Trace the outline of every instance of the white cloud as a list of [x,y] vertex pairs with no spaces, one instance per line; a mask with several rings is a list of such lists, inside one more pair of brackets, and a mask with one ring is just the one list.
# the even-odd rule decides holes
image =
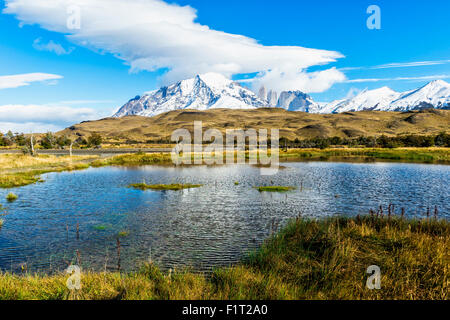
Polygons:
[[253,82],[253,88],[256,90],[263,85],[278,92],[292,90],[300,90],[309,93],[314,93],[326,91],[335,83],[342,82],[346,79],[345,75],[334,68],[332,68],[327,70],[307,73],[303,72],[288,71],[286,72],[277,69],[262,73],[258,76],[257,76]]
[[44,51],[53,52],[57,54],[58,55],[66,55],[71,53],[75,48],[73,47],[66,49],[60,44],[56,43],[52,40],[51,40],[47,43],[42,43],[42,38],[37,38],[33,43],[33,48],[39,51]]
[[65,127],[60,125],[56,125],[47,123],[31,122],[22,123],[6,122],[0,122],[0,133],[5,133],[10,130],[14,133],[38,133],[53,132],[57,132],[64,129]]
[[353,87],[351,88],[350,88],[345,98],[346,99],[350,99],[356,96],[363,91],[363,90]]
[[406,77],[381,78],[377,78],[357,79],[352,79],[344,81],[344,82],[349,83],[358,83],[371,82],[392,81],[417,81],[430,80],[445,79],[450,78],[450,75],[432,75],[430,76]]
[[[337,52],[313,49],[295,46],[265,46],[248,37],[217,31],[195,22],[197,15],[196,10],[189,6],[180,6],[159,0],[62,0],[50,2],[46,0],[6,0],[6,7],[4,13],[15,14],[21,24],[38,24],[45,29],[66,34],[70,41],[97,51],[110,52],[130,65],[132,71],[146,70],[151,71],[163,69],[169,70],[162,79],[163,84],[190,77],[198,73],[217,72],[229,77],[235,74],[262,72],[264,76],[257,81],[263,82],[267,81],[268,85],[276,84],[281,87],[312,92],[328,89],[334,82],[341,81],[346,77],[339,71],[334,69],[308,74],[305,69],[312,66],[329,64],[344,56]],[[72,30],[67,28],[68,14],[67,9],[75,4],[80,8],[81,28]]]
[[412,67],[425,66],[436,65],[440,65],[450,63],[450,60],[435,60],[433,61],[418,61],[414,62],[398,63],[390,63],[371,67],[371,69],[381,69],[391,68]]
[[42,73],[29,73],[27,74],[10,75],[4,76],[0,76],[0,89],[15,88],[19,87],[26,86],[33,82],[38,82],[45,81],[62,79],[63,77],[59,75]]
[[98,119],[99,115],[97,111],[89,108],[74,108],[66,106],[40,105],[4,105],[0,107],[0,131],[17,130],[21,132],[37,132],[56,131],[73,124],[81,121]]
[[389,69],[390,68],[398,68],[417,67],[424,66],[441,65],[450,63],[450,60],[433,60],[429,61],[421,61],[409,62],[393,63],[389,63],[375,66],[365,67],[349,67],[339,68],[338,70],[342,71],[363,70]]

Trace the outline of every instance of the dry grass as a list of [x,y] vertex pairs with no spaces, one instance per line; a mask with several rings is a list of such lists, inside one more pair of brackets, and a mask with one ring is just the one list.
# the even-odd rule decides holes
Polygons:
[[91,160],[97,158],[94,156],[75,156],[71,157],[67,156],[40,155],[33,157],[28,155],[12,154],[0,154],[0,170],[17,169],[25,170],[26,169],[40,169],[44,167],[53,167],[68,166],[74,163],[85,160]]
[[[139,272],[126,274],[114,273],[84,273],[81,278],[82,290],[70,292],[66,287],[67,275],[45,276],[0,274],[0,299],[131,299],[257,299],[440,299],[445,300],[449,298],[449,262],[448,249],[450,237],[450,222],[430,219],[408,221],[397,217],[385,218],[370,216],[352,218],[333,218],[322,220],[310,220],[298,218],[269,240],[257,251],[236,266],[218,269],[209,276],[182,271],[162,272],[152,264],[147,265]],[[381,267],[381,290],[366,289],[367,269],[371,264]]]

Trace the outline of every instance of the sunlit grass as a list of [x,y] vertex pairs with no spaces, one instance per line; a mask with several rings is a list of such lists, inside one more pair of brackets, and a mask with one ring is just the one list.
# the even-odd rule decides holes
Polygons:
[[4,154],[0,156],[0,188],[12,188],[24,186],[44,181],[40,177],[40,175],[51,172],[57,172],[79,170],[86,169],[90,167],[89,161],[98,158],[94,156],[73,156],[72,158],[68,156],[63,156],[39,155],[34,157],[26,155],[12,154]]

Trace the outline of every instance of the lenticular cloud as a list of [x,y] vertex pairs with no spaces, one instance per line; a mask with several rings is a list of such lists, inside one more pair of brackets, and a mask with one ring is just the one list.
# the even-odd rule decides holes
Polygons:
[[[47,30],[66,34],[69,41],[98,51],[111,53],[130,65],[132,71],[147,70],[147,71],[168,70],[162,80],[167,83],[190,77],[200,73],[217,72],[229,77],[235,74],[259,72],[258,83],[264,84],[265,80],[284,86],[298,86],[289,89],[316,92],[326,90],[335,82],[343,81],[346,77],[339,71],[331,68],[319,76],[306,74],[306,69],[311,66],[328,64],[343,56],[337,52],[293,46],[265,46],[250,38],[244,36],[217,31],[195,22],[198,13],[192,7],[169,4],[160,0],[56,0],[51,2],[44,0],[6,0],[6,6],[3,12],[15,15],[21,24],[37,24]],[[79,29],[68,28],[74,20],[78,20]]]

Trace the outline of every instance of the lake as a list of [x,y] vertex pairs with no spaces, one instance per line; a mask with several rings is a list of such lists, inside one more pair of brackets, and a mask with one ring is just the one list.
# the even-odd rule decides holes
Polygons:
[[[319,218],[334,215],[349,215],[364,214],[383,205],[386,214],[389,203],[394,204],[397,215],[404,206],[407,216],[424,217],[429,206],[432,214],[436,205],[441,217],[450,218],[450,167],[445,165],[386,163],[291,162],[281,164],[285,167],[273,176],[261,176],[259,168],[246,165],[185,167],[179,168],[161,166],[92,168],[83,171],[43,174],[45,182],[10,190],[0,190],[0,202],[5,208],[4,225],[0,230],[0,269],[4,271],[53,273],[64,270],[69,263],[80,263],[83,268],[97,271],[118,269],[117,239],[120,238],[120,269],[128,271],[135,270],[150,259],[163,269],[189,267],[196,271],[208,272],[211,268],[236,263],[250,251],[256,249],[278,227],[282,227],[289,219],[299,215]],[[201,188],[178,191],[142,191],[128,188],[128,184],[144,182],[153,184],[185,183],[204,184]],[[285,193],[261,193],[253,187],[267,185],[296,186],[296,190]],[[16,202],[7,203],[5,197],[11,190],[20,197]]]

